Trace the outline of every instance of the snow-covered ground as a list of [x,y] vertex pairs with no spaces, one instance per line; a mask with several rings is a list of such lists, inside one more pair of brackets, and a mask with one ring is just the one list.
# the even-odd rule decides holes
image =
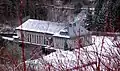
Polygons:
[[120,62],[118,61],[120,58],[120,49],[116,47],[114,47],[114,45],[113,41],[109,38],[105,36],[93,36],[93,39],[92,40],[94,44],[93,45],[84,47],[79,49],[75,49],[74,51],[70,51],[58,50],[57,51],[50,54],[46,56],[43,56],[43,58],[36,59],[34,60],[30,60],[26,61],[26,64],[32,66],[34,66],[36,70],[40,70],[44,71],[47,67],[51,66],[51,68],[49,69],[57,71],[65,70],[67,69],[72,71],[76,71],[76,69],[82,69],[84,71],[95,71],[95,69],[99,68],[99,64],[100,65],[100,69],[103,70],[111,69],[115,70],[114,69],[119,67],[117,62]]

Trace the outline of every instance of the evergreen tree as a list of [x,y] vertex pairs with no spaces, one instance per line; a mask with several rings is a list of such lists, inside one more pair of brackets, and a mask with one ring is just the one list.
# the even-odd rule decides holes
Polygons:
[[120,16],[120,0],[96,0],[95,4],[96,2],[95,9],[95,14],[93,18],[93,24],[92,22],[89,26],[89,28],[91,28],[94,30],[101,31],[114,32],[112,31],[116,32],[120,31],[120,28],[117,26],[120,26],[120,20],[119,22]]
[[[93,21],[94,22],[90,22],[89,26],[90,30],[94,30],[100,31],[104,30],[100,28],[103,27],[104,21],[104,17],[103,13],[102,8],[104,1],[105,0],[96,0],[95,4],[96,3],[95,9],[95,13],[93,17]],[[90,16],[90,20],[91,18]],[[89,18],[88,18],[88,19],[89,19]],[[91,20],[91,21],[92,21],[92,20]]]

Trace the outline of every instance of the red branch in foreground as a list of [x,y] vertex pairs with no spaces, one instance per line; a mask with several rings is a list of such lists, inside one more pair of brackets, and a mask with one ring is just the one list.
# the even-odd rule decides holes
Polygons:
[[94,65],[92,64],[97,64],[97,62],[95,61],[93,62],[91,62],[87,64],[84,64],[80,66],[76,66],[70,69],[66,69],[66,71],[79,70],[79,69],[84,67]]

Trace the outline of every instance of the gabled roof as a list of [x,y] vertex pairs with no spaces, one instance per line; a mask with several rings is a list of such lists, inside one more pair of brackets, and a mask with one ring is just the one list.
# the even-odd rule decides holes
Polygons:
[[[89,32],[83,27],[79,24],[77,23],[75,27],[74,24],[70,24],[73,26],[69,27],[71,26],[66,26],[65,23],[60,23],[47,21],[37,20],[32,19],[28,19],[28,20],[18,27],[16,29],[18,30],[22,30],[36,32],[44,33],[51,34],[56,37],[67,38],[76,37],[76,36],[85,35]],[[80,32],[80,35],[79,34]]]
[[65,24],[61,23],[54,22],[46,21],[38,20],[32,19],[28,19],[28,20],[18,27],[16,29],[29,31],[38,32],[44,33],[53,34],[57,32],[58,32],[66,26],[62,26]]

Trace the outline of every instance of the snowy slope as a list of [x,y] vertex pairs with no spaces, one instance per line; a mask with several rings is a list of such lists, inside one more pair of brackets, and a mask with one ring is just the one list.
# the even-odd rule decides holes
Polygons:
[[[118,51],[120,51],[119,48],[113,47],[114,44],[112,42],[109,38],[102,36],[93,36],[93,40],[92,40],[94,44],[90,46],[85,47],[78,49],[73,50],[75,51],[71,51],[57,50],[57,51],[50,54],[46,56],[43,56],[44,63],[42,60],[43,64],[42,65],[46,64],[47,63],[52,64],[52,65],[56,71],[58,71],[56,70],[60,71],[60,69],[73,69],[71,70],[74,71],[76,70],[72,68],[75,68],[75,66],[78,66],[82,68],[82,70],[87,71],[94,71],[93,68],[93,67],[96,68],[96,64],[92,64],[93,61],[93,63],[95,62],[99,63],[99,60],[98,59],[102,60],[101,61],[100,66],[101,64],[101,70],[105,70],[105,66],[103,65],[106,65],[107,67],[108,63],[110,63],[109,66],[110,67],[112,68],[114,66],[113,64],[115,63],[116,55],[118,59],[120,56]],[[39,64],[39,62],[42,62],[38,60],[40,59],[35,59],[37,60],[33,60],[27,61],[28,64],[32,62],[34,66],[34,64],[40,65]],[[111,58],[111,64],[110,62],[109,58],[110,60]],[[91,64],[91,65],[88,64],[92,63]],[[85,69],[84,67],[85,65]],[[33,62],[34,61],[36,62]]]

